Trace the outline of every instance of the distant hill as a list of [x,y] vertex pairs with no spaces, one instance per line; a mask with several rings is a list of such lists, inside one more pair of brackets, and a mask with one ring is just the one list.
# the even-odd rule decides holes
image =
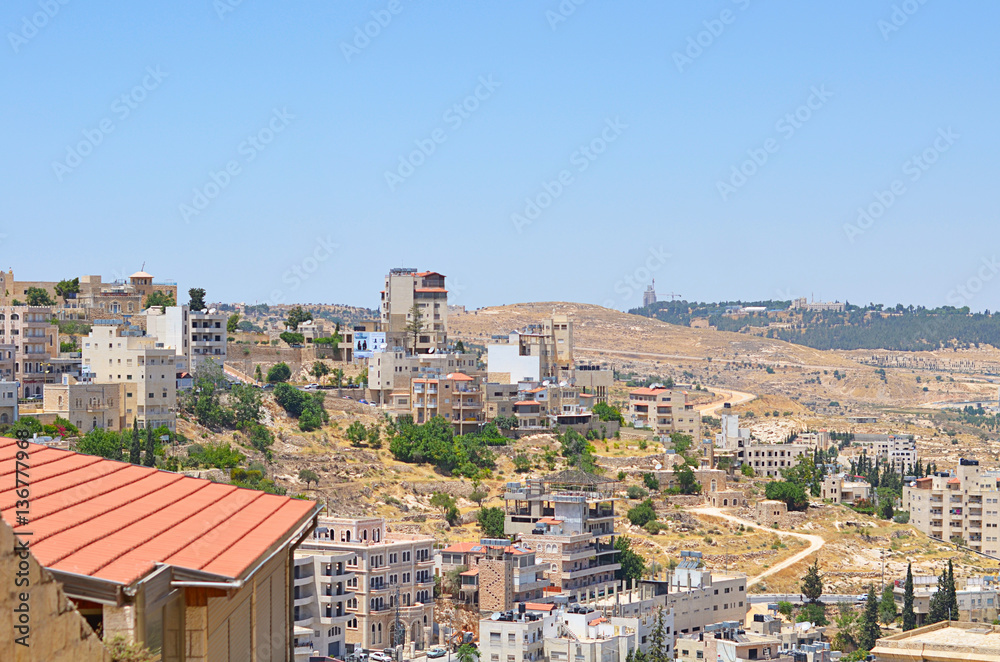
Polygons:
[[[768,301],[756,302],[731,302],[709,303],[678,301],[666,301],[630,310],[631,313],[685,326],[697,318],[707,319],[710,326],[718,330],[758,335],[823,350],[881,349],[900,351],[928,351],[952,347],[963,349],[983,345],[1000,347],[1000,315],[989,313],[971,313],[968,308],[945,307],[930,309],[899,304],[893,308],[871,305],[863,307],[847,304],[844,312],[812,312],[788,309],[790,301]],[[744,314],[727,314],[727,308],[741,305],[748,307],[764,307],[766,311]]]

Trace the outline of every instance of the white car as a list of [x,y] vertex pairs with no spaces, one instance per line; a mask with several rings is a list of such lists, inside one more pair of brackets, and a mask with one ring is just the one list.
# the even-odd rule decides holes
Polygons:
[[393,658],[389,655],[384,652],[380,651],[374,651],[369,654],[369,660],[372,662],[393,662]]

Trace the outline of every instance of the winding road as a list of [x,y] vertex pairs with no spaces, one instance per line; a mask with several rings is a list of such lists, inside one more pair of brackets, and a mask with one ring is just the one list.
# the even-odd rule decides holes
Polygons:
[[707,507],[698,507],[688,511],[704,515],[722,518],[747,527],[799,538],[809,542],[809,546],[805,549],[769,568],[760,574],[748,579],[747,587],[753,586],[769,576],[785,569],[801,561],[820,550],[825,544],[825,540],[819,535],[797,533],[763,526],[751,521],[723,512],[719,508]]

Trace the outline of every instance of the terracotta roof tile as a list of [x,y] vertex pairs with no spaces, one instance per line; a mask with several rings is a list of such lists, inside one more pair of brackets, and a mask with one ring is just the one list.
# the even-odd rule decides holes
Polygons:
[[[316,502],[287,498],[154,469],[29,443],[27,463],[31,494],[30,524],[14,528],[15,533],[30,531],[32,550],[43,565],[53,570],[76,573],[128,585],[163,563],[234,579],[251,570],[265,554],[287,541],[287,537],[316,513]],[[0,437],[0,516],[9,523],[16,522],[15,466],[16,440]]]

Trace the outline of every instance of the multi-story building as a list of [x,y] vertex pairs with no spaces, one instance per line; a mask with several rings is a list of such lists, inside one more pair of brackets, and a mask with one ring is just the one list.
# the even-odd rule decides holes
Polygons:
[[770,660],[780,662],[795,662],[795,656],[782,654],[780,640],[776,637],[743,630],[742,623],[735,621],[726,621],[708,625],[704,631],[678,637],[676,644],[676,661],[681,662],[703,662],[707,660],[724,660],[728,662],[748,662],[752,660]]
[[538,561],[534,550],[521,543],[511,543],[505,540],[484,539],[477,543],[472,542],[456,543],[441,550],[438,554],[436,571],[443,575],[457,570],[461,572],[461,582],[458,599],[467,604],[479,605],[482,610],[505,611],[511,608],[511,604],[521,602],[540,602],[544,600],[543,591],[549,584],[546,574],[550,566]]
[[607,402],[609,393],[614,381],[614,375],[613,371],[602,366],[588,363],[578,363],[575,367],[575,378],[573,383],[585,394],[591,394],[596,396],[596,402]]
[[0,307],[0,344],[14,345],[13,363],[13,379],[21,383],[21,397],[41,398],[46,380],[46,367],[50,359],[59,355],[58,338],[58,327],[51,323],[52,307],[16,305]]
[[65,375],[61,384],[53,384],[47,385],[44,392],[43,405],[44,413],[54,415],[68,420],[82,432],[99,428],[114,431],[122,431],[125,419],[125,383],[81,383],[71,376]]
[[82,355],[84,365],[88,367],[94,383],[124,384],[125,412],[124,427],[131,427],[134,419],[138,419],[140,427],[158,427],[162,425],[174,430],[176,411],[176,350],[151,337],[142,335],[134,328],[125,329],[117,325],[95,324],[90,334],[83,339]]
[[402,345],[396,345],[385,351],[375,351],[368,360],[368,370],[370,399],[380,405],[386,405],[399,413],[410,413],[410,387],[412,378],[440,377],[449,373],[460,372],[478,379],[483,375],[478,368],[477,354],[471,352],[459,353],[452,352],[414,355],[407,352]]
[[225,363],[227,355],[227,314],[215,310],[191,311],[187,305],[167,307],[150,307],[146,312],[146,329],[147,335],[154,337],[165,346],[174,347],[177,354],[176,368],[178,372],[187,371],[194,374],[204,362],[210,360],[221,366]]
[[411,380],[410,393],[410,407],[414,422],[421,424],[438,415],[453,424],[455,434],[465,434],[478,430],[485,420],[483,412],[483,392],[476,383],[476,379],[459,371],[439,378],[415,378]]
[[[1000,616],[1000,586],[995,575],[986,576],[956,577],[956,597],[960,610],[955,620],[984,623],[991,623]],[[930,611],[930,601],[938,589],[938,575],[913,575],[913,607],[917,626],[923,625]],[[903,605],[905,592],[905,579],[897,579],[893,584],[894,599],[901,611]]]
[[17,421],[19,417],[19,411],[18,396],[19,386],[17,382],[2,380],[0,383],[0,424],[11,424]]
[[667,608],[673,609],[675,630],[678,635],[703,631],[706,625],[721,621],[743,621],[750,606],[746,596],[746,577],[741,574],[714,574],[704,566],[701,553],[693,551],[682,551],[679,564],[667,580],[645,579],[641,581],[654,597],[665,596]]
[[12,343],[0,343],[0,380],[5,381],[16,381],[15,372],[16,357],[17,345]]
[[[348,553],[345,571],[355,575],[345,582],[349,595],[345,605],[347,615],[345,653],[349,654],[358,649],[384,648],[403,643],[410,651],[422,649],[430,642],[434,618],[433,537],[386,531],[385,519],[377,518],[321,518],[312,539],[301,544],[303,552],[331,554]],[[397,614],[400,625],[397,643]]]
[[573,361],[573,324],[565,315],[556,315],[540,324],[529,325],[522,331],[515,331],[505,336],[496,336],[487,348],[488,381],[497,383],[510,384],[526,381],[540,381],[548,379],[558,382],[573,380],[575,369]]
[[505,495],[505,534],[519,535],[522,542],[534,549],[539,562],[549,565],[548,578],[554,589],[558,589],[572,602],[609,595],[616,590],[615,573],[620,567],[613,541],[615,535],[614,524],[615,481],[576,470],[566,470],[541,479],[529,479],[524,486],[518,482],[508,483]]
[[294,561],[293,586],[293,620],[297,628],[305,628],[311,632],[304,639],[300,636],[296,650],[296,662],[307,662],[311,656],[324,656],[343,659],[346,649],[346,625],[351,616],[347,611],[347,601],[355,596],[347,590],[347,585],[356,575],[348,570],[347,564],[355,555],[350,552],[326,552],[308,547],[296,549]]
[[[411,268],[393,268],[385,278],[385,287],[381,294],[381,317],[383,330],[389,338],[399,341],[413,353],[421,354],[444,350],[447,343],[448,292],[445,286],[445,276],[436,272],[419,272]],[[413,324],[413,309],[415,305],[419,311],[422,325],[414,347],[412,331],[406,330]]]
[[821,488],[821,498],[830,500],[834,503],[852,505],[861,500],[867,500],[871,498],[871,485],[859,476],[851,477],[844,473],[825,475]]
[[686,404],[686,392],[659,386],[635,388],[629,394],[628,420],[637,428],[651,428],[657,436],[665,437],[673,433],[680,433],[692,436],[695,443],[701,440],[701,416],[692,404]]
[[484,662],[537,662],[545,659],[545,638],[557,636],[559,625],[560,615],[554,611],[553,606],[530,603],[520,603],[517,609],[503,612],[498,612],[490,617],[481,619],[479,626],[479,661]]
[[854,440],[873,460],[888,462],[897,474],[903,475],[912,470],[918,459],[918,454],[914,437],[910,435],[872,434],[865,434],[859,433],[854,435]]
[[749,429],[739,427],[739,417],[735,414],[725,414],[720,417],[722,431],[716,435],[715,449],[717,454],[732,456],[734,466],[750,465],[758,476],[780,477],[782,470],[797,466],[802,458],[813,452],[814,446],[808,443],[766,443],[754,440]]
[[1000,494],[998,490],[998,478],[994,473],[981,471],[978,460],[962,459],[952,473],[942,472],[915,480],[903,486],[902,499],[903,509],[910,511],[910,523],[925,534],[946,541],[959,538],[973,550],[996,556],[1000,550]]

